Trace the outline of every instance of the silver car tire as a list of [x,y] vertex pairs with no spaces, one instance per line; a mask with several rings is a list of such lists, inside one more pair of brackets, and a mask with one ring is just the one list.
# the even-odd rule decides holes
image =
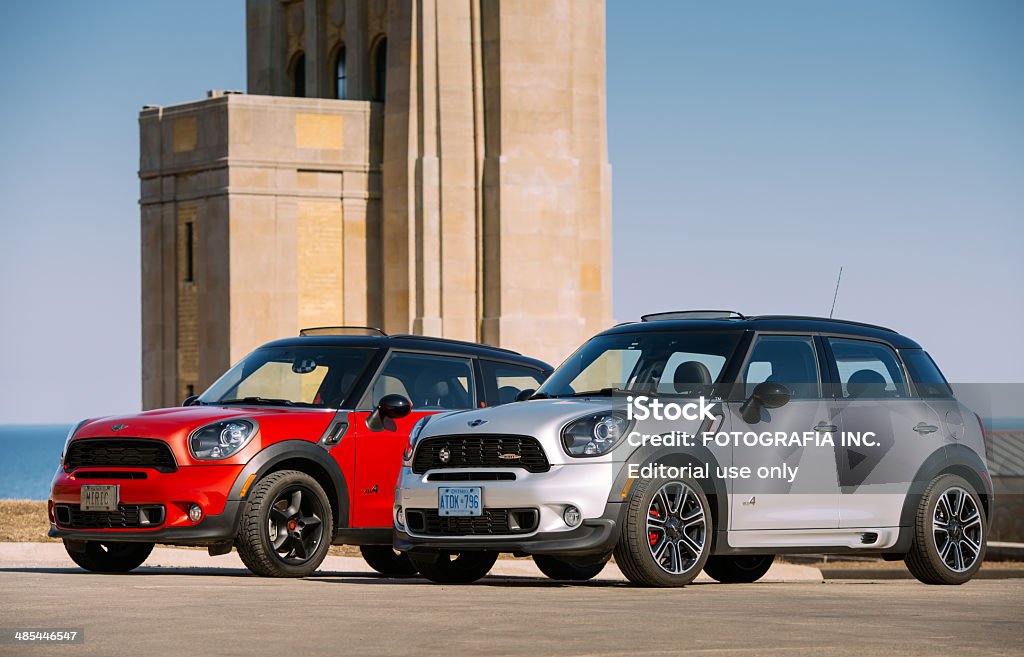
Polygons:
[[940,585],[958,585],[969,581],[980,568],[983,562],[987,543],[988,524],[985,509],[980,498],[970,483],[958,475],[944,474],[932,481],[925,490],[915,516],[914,541],[904,560],[909,570],[921,583]]
[[709,556],[712,536],[712,519],[709,502],[699,483],[690,479],[643,479],[632,485],[626,506],[620,537],[614,553],[616,562],[623,574],[635,585],[657,587],[678,587],[687,585],[701,572]]

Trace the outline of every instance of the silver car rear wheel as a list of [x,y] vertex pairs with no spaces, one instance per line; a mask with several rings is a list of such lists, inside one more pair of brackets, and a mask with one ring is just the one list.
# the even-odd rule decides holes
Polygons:
[[972,485],[961,476],[952,474],[942,474],[930,482],[922,495],[915,514],[914,539],[904,560],[911,573],[920,581],[929,584],[951,585],[962,584],[970,580],[981,566],[984,558],[988,526],[986,512],[981,498]]
[[945,490],[939,497],[933,513],[933,538],[939,557],[948,568],[954,572],[961,573],[968,571],[972,568],[980,555],[983,536],[982,516],[974,499],[968,491],[958,486],[954,486]]

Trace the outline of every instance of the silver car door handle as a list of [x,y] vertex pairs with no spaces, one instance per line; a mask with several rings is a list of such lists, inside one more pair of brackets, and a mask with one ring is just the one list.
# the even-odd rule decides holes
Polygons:
[[838,429],[837,425],[831,424],[827,424],[823,422],[819,422],[813,429],[817,432],[827,432],[829,433],[837,431]]
[[923,423],[925,422],[921,422],[913,427],[913,430],[921,434],[929,434],[938,431],[938,427],[934,425]]

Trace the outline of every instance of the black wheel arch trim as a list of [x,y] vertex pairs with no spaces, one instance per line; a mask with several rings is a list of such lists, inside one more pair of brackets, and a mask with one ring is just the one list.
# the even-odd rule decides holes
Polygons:
[[[338,464],[324,448],[315,443],[297,439],[292,439],[275,443],[260,451],[247,463],[237,477],[231,489],[228,499],[240,501],[245,499],[241,494],[241,490],[250,476],[256,474],[253,484],[271,472],[285,468],[285,464],[294,464],[294,468],[301,470],[304,464],[316,466],[326,477],[331,489],[325,490],[333,510],[335,532],[348,526],[350,503],[346,479]],[[315,471],[306,473],[324,483]]]
[[904,501],[900,522],[901,528],[912,528],[916,525],[915,516],[926,487],[937,477],[944,474],[954,474],[963,478],[970,484],[981,499],[986,515],[987,529],[991,529],[992,515],[991,511],[994,500],[994,496],[988,471],[980,456],[973,450],[961,444],[954,443],[935,450],[924,462],[915,475]]
[[677,448],[666,447],[662,448],[639,447],[626,458],[615,477],[608,501],[609,503],[626,501],[621,492],[627,486],[629,464],[636,463],[641,466],[654,463],[677,467],[688,465],[707,467],[709,475],[708,479],[698,479],[706,496],[715,498],[709,501],[712,505],[714,525],[712,533],[712,551],[720,539],[719,528],[723,531],[728,527],[729,511],[729,501],[724,482],[713,475],[717,470],[719,463],[711,451],[703,447],[697,446],[681,451]]

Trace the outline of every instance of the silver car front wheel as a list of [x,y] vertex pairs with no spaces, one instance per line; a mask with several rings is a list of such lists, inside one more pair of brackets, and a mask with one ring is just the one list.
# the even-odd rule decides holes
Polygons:
[[673,480],[641,480],[632,487],[619,542],[615,552],[616,562],[629,580],[639,585],[668,587],[685,585],[691,582],[702,569],[708,557],[712,527],[709,503],[699,484],[687,479]]

